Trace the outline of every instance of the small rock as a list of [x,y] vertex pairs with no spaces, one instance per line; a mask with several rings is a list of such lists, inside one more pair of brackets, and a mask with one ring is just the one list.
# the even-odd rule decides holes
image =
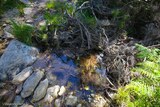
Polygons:
[[39,21],[39,26],[46,26],[46,21],[44,20],[40,22]]
[[21,96],[17,95],[15,98],[14,103],[15,104],[14,107],[16,107],[21,105],[25,102],[24,101]]
[[50,72],[48,72],[47,71],[46,76],[49,81],[49,85],[50,84],[53,86],[57,84],[57,77]]
[[28,67],[23,70],[18,74],[13,77],[12,83],[15,84],[19,84],[23,82],[25,80],[32,74],[33,70],[33,68],[32,67]]
[[75,107],[82,107],[82,104],[79,104]]
[[24,10],[24,14],[29,15],[32,13],[32,8],[27,8],[29,7],[22,9]]
[[28,23],[33,23],[33,20],[31,19],[29,19],[25,22]]
[[28,104],[24,104],[20,107],[35,107],[32,105]]
[[62,86],[61,85],[60,90],[58,94],[60,96],[62,96],[65,92],[66,90],[64,86]]
[[75,104],[76,104],[78,99],[77,98],[76,96],[68,95],[70,96],[66,97],[66,105],[69,106],[75,106]]
[[14,38],[14,37],[11,33],[11,26],[6,26],[4,29],[4,34],[3,38],[7,39]]
[[56,99],[54,105],[55,103],[55,107],[61,107],[61,99]]
[[38,84],[40,80],[41,80],[44,75],[44,72],[39,70],[36,70],[24,83],[22,93],[21,91],[21,95],[24,99],[25,98],[31,95],[31,94],[34,90]]
[[49,94],[54,98],[56,98],[58,95],[59,89],[60,91],[60,86],[59,85],[55,85],[55,86],[48,88],[47,93],[48,94]]
[[47,93],[44,99],[44,103],[45,102],[51,103],[57,96],[58,98],[58,93],[60,89],[60,86],[58,85],[56,85],[47,89]]
[[21,84],[19,84],[16,89],[16,94],[19,94],[21,92],[22,88],[23,85]]
[[44,102],[51,103],[54,99],[50,94],[46,94],[45,99],[44,97]]
[[43,98],[46,94],[46,93],[48,86],[48,79],[44,79],[46,80],[41,81],[39,85],[34,92],[34,93],[33,97],[32,102],[38,101]]
[[100,95],[95,95],[91,103],[91,106],[94,107],[104,107],[106,104],[107,103],[105,99]]

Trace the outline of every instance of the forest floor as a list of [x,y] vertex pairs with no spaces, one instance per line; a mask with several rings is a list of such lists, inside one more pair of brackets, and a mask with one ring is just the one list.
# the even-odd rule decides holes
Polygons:
[[[46,68],[48,72],[52,72],[52,68],[56,68],[55,65],[50,65],[53,66],[49,69],[49,65],[43,65],[47,59],[49,63],[53,60],[58,63],[56,71],[60,70],[63,65],[65,70],[60,74],[56,72],[55,75],[60,79],[61,85],[68,85],[65,87],[69,87],[68,79],[70,78],[72,83],[71,88],[76,89],[78,95],[84,100],[88,95],[92,96],[92,92],[93,93],[98,96],[98,95],[102,96],[100,101],[96,99],[98,97],[93,97],[95,102],[89,105],[82,101],[81,105],[89,106],[102,107],[108,106],[115,107],[117,106],[122,107],[131,107],[124,104],[117,105],[119,104],[113,100],[114,94],[119,92],[119,88],[126,86],[131,82],[133,77],[138,77],[140,74],[136,72],[131,74],[131,70],[135,67],[137,63],[143,61],[135,55],[139,52],[136,47],[136,44],[141,44],[145,46],[149,49],[160,48],[160,12],[157,11],[160,7],[156,4],[152,7],[154,11],[154,15],[152,15],[152,19],[148,18],[147,15],[151,15],[147,9],[146,14],[142,14],[143,8],[144,4],[142,2],[142,8],[136,11],[135,10],[131,16],[130,13],[124,13],[124,10],[117,9],[113,9],[112,14],[106,9],[107,7],[103,6],[100,9],[98,6],[103,4],[104,0],[100,0],[99,5],[95,5],[97,0],[93,0],[91,4],[87,1],[82,3],[75,11],[80,11],[75,18],[71,11],[75,9],[65,4],[66,8],[61,4],[56,3],[58,4],[52,10],[52,5],[47,2],[49,0],[36,0],[31,2],[28,0],[21,0],[26,6],[22,8],[13,8],[6,11],[1,15],[0,24],[0,55],[1,57],[11,40],[16,39],[27,44],[28,40],[27,42],[24,38],[17,38],[13,33],[14,26],[11,20],[19,24],[24,23],[34,28],[33,32],[31,33],[32,37],[32,46],[37,47],[40,51],[40,59],[32,66]],[[89,19],[85,19],[81,14],[88,15],[88,10],[84,11],[84,13],[81,13],[83,9],[90,7],[89,15],[94,18],[86,17]],[[72,66],[73,73],[68,72],[68,74],[64,73],[68,70],[67,66]],[[20,35],[24,34],[31,34],[26,31],[19,33]],[[73,2],[68,1],[70,6]],[[65,13],[64,9],[68,9],[66,13]],[[102,104],[99,106],[97,104],[101,102]],[[90,97],[87,97],[88,103]],[[75,72],[78,72],[78,76],[77,76]],[[65,75],[64,79],[61,75]],[[72,74],[72,78],[68,77]],[[62,16],[65,17],[63,20]],[[90,12],[93,14],[91,16]],[[126,18],[130,15],[128,19]],[[52,59],[53,55],[55,57]],[[137,15],[141,14],[141,16]]]

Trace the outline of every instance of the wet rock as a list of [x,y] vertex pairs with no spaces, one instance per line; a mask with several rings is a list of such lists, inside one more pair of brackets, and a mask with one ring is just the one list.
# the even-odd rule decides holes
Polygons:
[[16,107],[21,105],[25,102],[24,101],[21,96],[17,95],[14,100],[14,104],[16,104],[12,107]]
[[35,107],[32,105],[28,104],[24,104],[20,107]]
[[17,87],[15,92],[17,93],[15,94],[19,94],[21,92],[22,88],[23,85],[21,84],[20,83]]
[[58,94],[60,96],[62,96],[65,92],[66,90],[64,86],[62,86],[61,85],[60,90]]
[[13,77],[12,83],[15,84],[19,84],[23,82],[25,80],[32,74],[33,70],[33,68],[32,67],[28,67],[26,68],[19,73]]
[[45,99],[44,97],[44,102],[49,103],[51,103],[54,99],[50,94],[46,94]]
[[54,98],[56,98],[58,95],[59,89],[60,91],[60,86],[59,85],[55,85],[55,86],[48,88],[47,93],[48,94],[49,94]]
[[69,106],[75,106],[77,102],[77,100],[78,100],[76,96],[68,95],[70,96],[66,97],[66,105]]
[[37,49],[26,45],[16,40],[12,40],[1,57],[0,60],[0,79],[1,81],[6,80],[9,78],[10,79],[15,75],[21,70],[25,68],[29,65],[30,65],[37,59],[38,51]]
[[48,72],[47,71],[46,76],[49,81],[49,85],[50,84],[53,86],[57,84],[57,77],[50,72]]
[[58,93],[60,89],[60,86],[58,85],[56,85],[47,89],[47,93],[44,99],[44,103],[45,102],[51,103],[57,96],[58,98]]
[[21,91],[21,95],[24,99],[25,98],[31,95],[34,90],[38,84],[40,80],[41,80],[44,75],[44,72],[37,69],[24,83],[22,93]]
[[107,103],[105,99],[100,95],[94,95],[94,97],[91,103],[91,107],[105,107],[106,103]]
[[55,107],[61,107],[61,99],[56,99],[54,105],[55,103]]
[[38,101],[43,98],[46,94],[46,93],[48,86],[48,79],[44,79],[46,80],[41,81],[39,85],[34,92],[34,93],[33,97],[32,102]]

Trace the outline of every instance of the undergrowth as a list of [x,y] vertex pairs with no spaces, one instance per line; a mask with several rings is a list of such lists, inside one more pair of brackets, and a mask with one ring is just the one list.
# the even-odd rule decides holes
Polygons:
[[10,9],[17,8],[19,11],[21,15],[23,13],[23,9],[25,6],[25,4],[21,2],[19,1],[21,0],[0,0],[0,16],[6,11]]
[[12,34],[20,41],[28,45],[31,45],[32,43],[32,34],[34,29],[31,25],[25,24],[21,24],[12,20],[11,19],[12,30]]
[[136,57],[143,61],[141,62],[139,62],[136,67],[132,69],[133,77],[131,83],[123,87],[121,87],[118,89],[118,93],[114,96],[116,103],[119,107],[159,107],[160,103],[160,82],[159,84],[160,78],[160,50],[158,49],[150,49],[141,45],[136,44],[138,45],[136,45],[138,52]]

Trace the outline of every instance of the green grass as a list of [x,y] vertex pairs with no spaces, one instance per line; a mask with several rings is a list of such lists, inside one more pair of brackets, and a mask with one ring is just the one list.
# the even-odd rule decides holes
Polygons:
[[0,0],[0,16],[6,11],[10,9],[16,8],[21,12],[19,13],[23,13],[23,9],[25,6],[25,4],[24,4],[18,0]]
[[17,23],[13,21],[11,21],[12,27],[12,33],[15,37],[16,38],[20,41],[28,45],[31,45],[32,43],[32,35],[34,28],[31,26],[30,25]]
[[143,60],[143,61],[138,63],[136,67],[132,69],[133,74],[135,72],[139,73],[139,75],[138,77],[134,76],[132,79],[131,83],[123,87],[119,88],[117,93],[114,97],[114,99],[119,106],[132,107],[159,107],[160,103],[160,50],[158,49],[149,49],[141,45],[136,44],[138,45],[136,45],[138,51],[137,56],[137,58],[139,58]]

